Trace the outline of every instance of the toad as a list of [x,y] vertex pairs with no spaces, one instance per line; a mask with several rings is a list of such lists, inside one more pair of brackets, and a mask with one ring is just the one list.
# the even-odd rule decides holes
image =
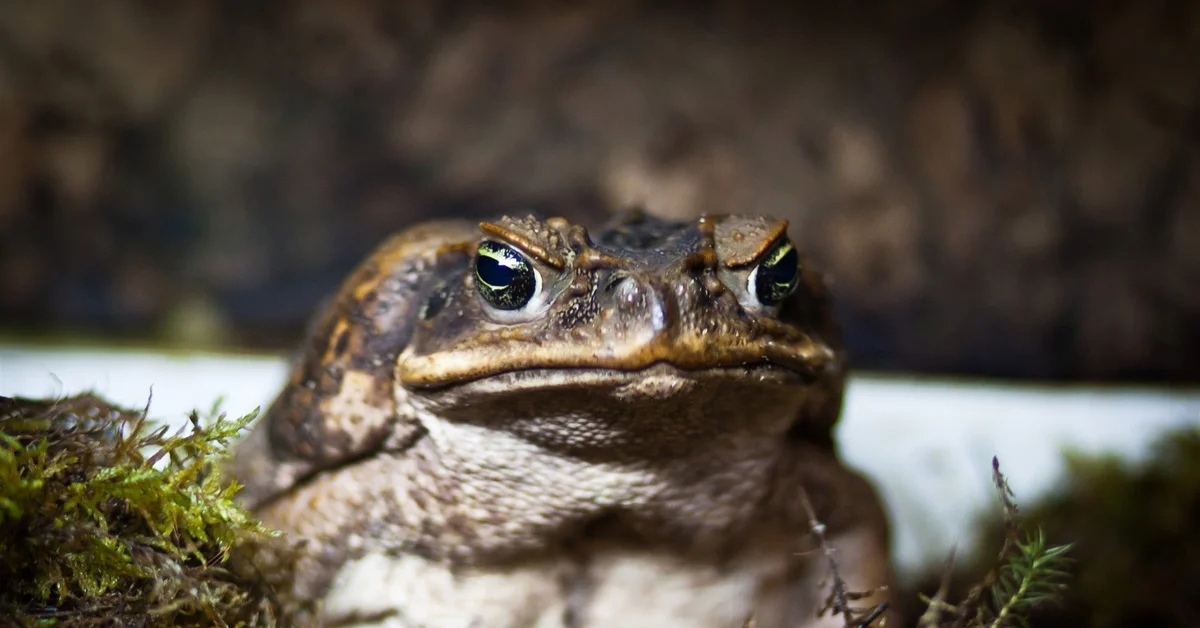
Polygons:
[[390,238],[353,272],[313,321],[285,388],[236,452],[233,473],[244,486],[241,499],[270,525],[305,543],[298,594],[320,600],[327,625],[462,627],[739,626],[752,615],[759,627],[842,626],[842,618],[816,615],[828,593],[826,564],[814,545],[807,505],[820,521],[849,587],[873,592],[863,605],[885,600],[891,577],[885,516],[872,486],[838,460],[832,429],[839,415],[847,367],[825,282],[789,240],[786,222],[759,216],[710,216],[678,223],[631,211],[594,233],[560,218],[508,217],[489,222],[444,221],[421,224]]

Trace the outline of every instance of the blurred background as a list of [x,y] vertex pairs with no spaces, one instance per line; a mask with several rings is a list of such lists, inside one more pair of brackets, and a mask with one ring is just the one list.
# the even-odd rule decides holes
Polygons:
[[4,0],[0,5],[0,330],[28,337],[72,332],[166,343],[278,350],[292,345],[317,301],[388,232],[436,215],[484,216],[526,206],[596,224],[606,212],[638,203],[672,217],[731,211],[771,213],[791,220],[793,237],[832,275],[855,364],[876,369],[1068,380],[1200,381],[1200,7],[1197,2],[965,1],[781,3],[515,2],[504,5],[430,0],[179,0],[169,3],[128,0]]
[[[535,210],[598,226],[613,211],[639,204],[660,215],[691,218],[705,212],[766,213],[789,219],[793,238],[831,278],[853,365],[873,376],[852,381],[841,435],[846,455],[884,488],[909,586],[932,592],[941,558],[983,507],[993,507],[986,465],[998,451],[1021,497],[1043,500],[1028,511],[1058,542],[1077,541],[1082,577],[1061,613],[1043,615],[1038,625],[1200,626],[1200,582],[1200,377],[1200,1],[941,0],[778,3],[761,0],[692,2],[456,2],[433,0],[0,0],[0,394],[74,392],[91,386],[139,408],[154,383],[156,408],[179,414],[225,395],[234,414],[268,400],[283,379],[283,361],[318,303],[386,234],[427,218]],[[180,352],[217,351],[217,358],[164,359]],[[119,345],[142,347],[137,355],[111,353]],[[964,584],[981,568],[964,561]],[[1093,455],[1063,459],[1064,447]]]

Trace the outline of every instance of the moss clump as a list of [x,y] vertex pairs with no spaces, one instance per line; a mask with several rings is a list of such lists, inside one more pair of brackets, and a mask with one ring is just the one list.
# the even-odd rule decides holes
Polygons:
[[232,500],[238,486],[223,483],[217,472],[228,442],[254,418],[254,413],[234,421],[218,415],[207,427],[194,412],[191,427],[172,434],[148,420],[145,413],[115,407],[94,395],[83,395],[59,401],[0,398],[0,583],[0,618],[11,618],[17,625],[94,626],[264,625],[287,624],[301,609],[287,596],[293,560],[284,543]]

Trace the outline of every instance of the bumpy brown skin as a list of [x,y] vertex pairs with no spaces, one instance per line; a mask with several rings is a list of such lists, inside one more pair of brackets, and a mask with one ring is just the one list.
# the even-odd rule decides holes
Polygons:
[[[778,307],[759,304],[747,280],[772,247],[786,239],[786,223],[758,217],[724,216],[674,224],[633,213],[617,220],[596,237],[560,219],[504,218],[493,223],[440,222],[420,225],[387,241],[351,275],[315,322],[286,388],[236,454],[234,473],[246,487],[242,498],[269,523],[308,541],[309,576],[297,585],[303,595],[326,598],[327,619],[395,626],[736,626],[752,612],[762,626],[841,625],[841,619],[816,619],[823,568],[813,553],[799,488],[804,487],[827,530],[851,586],[862,591],[890,584],[886,520],[872,487],[837,461],[831,431],[840,410],[846,367],[823,279],[803,265],[797,290]],[[489,305],[476,287],[472,262],[482,238],[517,247],[538,272],[540,289],[529,307],[504,313]]]

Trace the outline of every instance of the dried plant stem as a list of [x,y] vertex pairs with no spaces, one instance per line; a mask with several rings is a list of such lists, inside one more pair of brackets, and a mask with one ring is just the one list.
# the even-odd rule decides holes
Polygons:
[[809,527],[821,550],[833,582],[831,592],[832,603],[831,608],[834,614],[840,614],[845,621],[847,626],[853,625],[853,615],[849,605],[848,587],[840,574],[838,564],[835,557],[835,549],[829,544],[825,532],[825,525],[818,520],[807,491],[801,486],[800,493],[800,498],[808,519]]

